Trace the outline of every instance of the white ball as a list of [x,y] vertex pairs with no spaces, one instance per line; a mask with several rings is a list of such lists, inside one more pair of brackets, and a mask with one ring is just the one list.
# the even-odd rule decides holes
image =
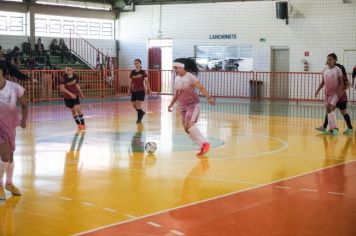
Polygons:
[[147,142],[145,145],[145,151],[150,154],[152,154],[156,152],[157,148],[157,146],[155,142]]

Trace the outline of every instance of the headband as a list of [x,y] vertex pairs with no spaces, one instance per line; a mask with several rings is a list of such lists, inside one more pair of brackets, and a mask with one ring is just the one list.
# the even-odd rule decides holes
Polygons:
[[177,62],[173,62],[173,67],[176,67],[185,68],[185,65],[183,63]]

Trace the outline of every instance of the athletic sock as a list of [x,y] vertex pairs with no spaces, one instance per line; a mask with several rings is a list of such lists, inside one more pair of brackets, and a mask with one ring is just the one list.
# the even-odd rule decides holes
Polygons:
[[83,114],[79,115],[79,120],[81,125],[85,125],[85,121],[84,120]]
[[333,130],[337,128],[337,122],[335,112],[332,112],[328,113],[328,122],[331,130]]
[[12,163],[9,163],[6,171],[6,184],[10,184],[11,185],[13,184],[13,180],[14,166],[14,162],[10,162]]
[[328,115],[326,115],[325,118],[324,122],[323,127],[326,129],[328,125]]
[[345,123],[346,121],[347,126],[349,129],[353,129],[351,121],[349,114],[345,114],[344,117]]
[[3,180],[4,174],[5,174],[8,167],[9,162],[5,162],[1,160],[0,161],[0,186],[4,186],[3,184]]
[[74,116],[73,118],[77,125],[80,125],[80,120],[78,116]]
[[188,130],[189,132],[188,134],[191,139],[200,147],[205,143],[207,143],[207,141],[201,133],[198,128],[197,129],[194,125]]

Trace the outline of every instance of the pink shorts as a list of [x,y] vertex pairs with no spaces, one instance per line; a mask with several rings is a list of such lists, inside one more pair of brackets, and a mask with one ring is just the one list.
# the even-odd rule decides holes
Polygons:
[[339,99],[340,98],[336,95],[325,95],[325,105],[331,105],[336,106],[337,103]]
[[198,120],[200,112],[200,104],[198,103],[191,105],[184,108],[180,111],[181,116],[181,120],[184,126],[184,124],[192,123],[196,123]]
[[11,132],[0,129],[0,144],[8,143],[10,148],[10,151],[13,152],[15,151],[15,142],[16,134],[16,130],[14,130]]

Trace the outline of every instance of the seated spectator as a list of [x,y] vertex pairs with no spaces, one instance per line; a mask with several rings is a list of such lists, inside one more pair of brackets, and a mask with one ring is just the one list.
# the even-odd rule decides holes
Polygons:
[[41,56],[45,54],[45,51],[44,46],[41,41],[41,38],[38,38],[37,42],[35,46],[35,51],[36,55],[37,55]]
[[50,45],[50,51],[52,55],[61,55],[61,49],[57,39],[53,39]]
[[10,63],[17,68],[19,67],[19,65],[18,54],[20,50],[19,49],[16,45],[13,50],[11,52],[7,53],[6,58],[5,56],[6,61]]
[[45,64],[46,58],[49,55],[47,55],[43,45],[41,42],[41,38],[38,38],[37,42],[35,46],[36,63],[36,64],[40,64],[41,65]]
[[[71,57],[71,53],[69,49],[65,43],[63,38],[62,37],[59,41],[59,49],[61,53],[60,56],[61,54],[61,63],[63,63],[64,56],[65,58],[66,56],[67,60],[69,60],[73,57]],[[75,62],[75,59],[74,60]]]

